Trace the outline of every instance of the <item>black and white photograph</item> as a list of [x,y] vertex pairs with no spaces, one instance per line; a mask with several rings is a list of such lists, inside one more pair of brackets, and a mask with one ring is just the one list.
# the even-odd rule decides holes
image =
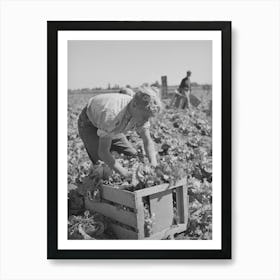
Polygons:
[[[85,238],[100,239],[198,239],[205,240],[212,239],[212,55],[212,41],[206,41],[75,41],[68,41],[68,185],[69,193],[69,239]],[[190,220],[187,228],[188,217]]]
[[[125,249],[127,246],[132,249],[183,249],[187,250],[222,249],[222,217],[221,150],[221,108],[222,80],[221,31],[134,31],[115,31],[59,32],[58,37],[58,219],[58,241],[62,249]],[[230,208],[224,215],[230,216]],[[163,243],[152,243],[157,240]],[[214,138],[213,127],[216,133]]]

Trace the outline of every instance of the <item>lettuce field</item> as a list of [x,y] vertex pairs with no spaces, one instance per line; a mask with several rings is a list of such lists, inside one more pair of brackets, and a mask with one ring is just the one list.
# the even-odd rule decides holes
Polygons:
[[[81,93],[68,93],[68,213],[68,239],[115,239],[114,233],[106,226],[109,222],[99,214],[88,211],[84,204],[84,197],[88,196],[92,199],[100,199],[100,188],[104,184],[118,188],[120,187],[132,191],[165,183],[173,184],[180,179],[187,176],[188,184],[189,206],[189,218],[187,230],[174,238],[179,239],[206,240],[212,239],[212,124],[210,103],[211,103],[211,93],[200,90],[194,90],[194,95],[201,100],[200,104],[189,109],[179,109],[170,105],[170,98],[163,99],[164,109],[156,118],[152,119],[150,132],[155,144],[158,155],[158,167],[154,168],[150,166],[145,155],[142,141],[136,132],[130,132],[126,135],[129,140],[138,151],[138,156],[134,158],[114,153],[115,158],[124,166],[133,172],[134,176],[131,182],[124,182],[119,175],[111,171],[105,164],[101,162],[94,166],[91,163],[78,133],[77,122],[79,114],[93,94]],[[145,231],[152,231],[153,217],[147,206],[145,216]],[[176,224],[176,211],[174,211],[174,220]]]

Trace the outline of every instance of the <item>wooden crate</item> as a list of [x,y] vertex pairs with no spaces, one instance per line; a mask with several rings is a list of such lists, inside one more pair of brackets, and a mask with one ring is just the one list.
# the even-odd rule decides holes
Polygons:
[[[111,220],[110,226],[113,230],[119,239],[164,239],[169,237],[172,238],[175,233],[179,233],[185,231],[187,227],[188,217],[188,206],[187,183],[187,179],[182,179],[173,186],[169,186],[169,184],[164,184],[131,192],[126,190],[119,189],[108,186],[103,186],[102,191],[102,202],[98,202],[87,199],[85,201],[86,208],[99,213],[107,217]],[[143,199],[148,200],[150,207],[150,212],[155,215],[152,230],[152,234],[149,236],[145,236],[144,225],[144,208]],[[173,192],[175,191],[177,215],[178,219],[176,225],[174,222],[173,197],[174,198]]]

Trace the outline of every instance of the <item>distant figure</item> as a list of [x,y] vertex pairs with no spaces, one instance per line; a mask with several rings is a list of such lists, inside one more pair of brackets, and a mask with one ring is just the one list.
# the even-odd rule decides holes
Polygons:
[[[187,74],[185,78],[183,78],[180,84],[179,89],[179,93],[183,96],[180,98],[179,96],[176,103],[176,104],[179,103],[180,106],[181,99],[183,99],[182,109],[189,108],[190,108],[190,100],[191,86],[191,82],[190,78],[191,74],[191,71],[187,71]],[[178,100],[179,98],[179,102]]]
[[151,86],[158,88],[160,88],[161,87],[158,81],[154,82],[156,83],[151,84]]

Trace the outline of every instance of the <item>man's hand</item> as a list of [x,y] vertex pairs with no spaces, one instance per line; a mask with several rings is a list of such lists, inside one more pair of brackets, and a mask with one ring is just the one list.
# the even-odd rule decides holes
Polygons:
[[135,169],[134,172],[127,171],[126,175],[124,177],[125,180],[127,180],[127,182],[134,186],[136,186],[139,182],[139,180],[135,177],[137,177],[136,174],[135,170],[136,171]]
[[127,177],[128,175],[128,171],[124,168],[123,168],[121,164],[116,160],[115,159],[110,152],[110,150],[112,139],[109,137],[100,137],[99,142],[99,148],[98,152],[99,158],[103,161],[112,169],[123,176],[123,177]]
[[123,174],[120,175],[125,179],[125,180],[130,181],[132,180],[133,174],[134,173],[127,171],[129,170],[124,170]]

